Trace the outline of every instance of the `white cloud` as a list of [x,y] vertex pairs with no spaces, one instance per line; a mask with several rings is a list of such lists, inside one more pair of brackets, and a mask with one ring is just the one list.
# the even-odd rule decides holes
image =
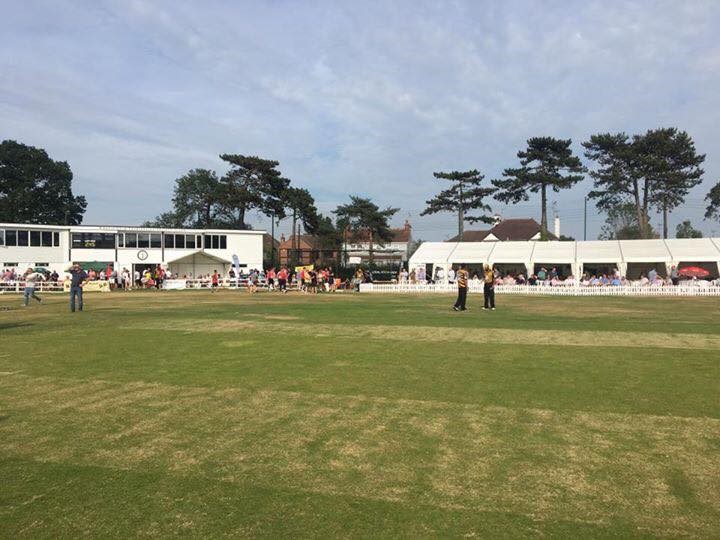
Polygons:
[[[89,194],[88,221],[139,221],[167,208],[173,179],[193,166],[223,168],[217,155],[224,152],[258,154],[279,160],[284,173],[312,191],[327,209],[342,201],[348,193],[362,193],[403,208],[398,221],[411,213],[423,238],[449,237],[456,222],[452,216],[416,217],[437,187],[431,173],[437,169],[480,168],[490,179],[515,162],[515,154],[529,136],[544,134],[573,138],[576,146],[593,132],[615,130],[638,132],[660,125],[676,125],[692,134],[700,150],[708,153],[706,187],[720,176],[720,145],[716,136],[719,76],[715,36],[720,28],[720,7],[712,2],[598,2],[559,3],[395,2],[343,3],[119,1],[54,5],[30,1],[6,8],[0,27],[0,136],[47,148],[55,158],[68,160],[76,174],[78,191]],[[577,216],[584,193],[578,190],[557,196],[572,235],[581,234]],[[508,215],[538,215],[534,199],[530,205],[503,210]],[[688,214],[697,222],[701,213],[697,203]]]

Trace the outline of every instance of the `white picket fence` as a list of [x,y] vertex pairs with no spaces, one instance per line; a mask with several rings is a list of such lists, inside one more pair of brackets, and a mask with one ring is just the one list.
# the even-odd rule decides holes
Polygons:
[[[496,285],[495,294],[523,295],[532,296],[678,296],[720,296],[720,286],[711,285],[707,286],[688,285],[668,286],[659,287],[655,286],[639,286],[635,285],[623,286],[565,286],[523,285]],[[455,284],[408,284],[362,284],[359,292],[372,293],[402,293],[415,294],[438,293],[454,293],[458,290]],[[469,293],[483,293],[483,285],[470,282],[469,287]]]
[[[12,281],[0,281],[0,294],[5,293],[22,293],[26,285],[25,281],[19,280]],[[63,292],[63,282],[59,282],[37,281],[35,287],[37,292]]]

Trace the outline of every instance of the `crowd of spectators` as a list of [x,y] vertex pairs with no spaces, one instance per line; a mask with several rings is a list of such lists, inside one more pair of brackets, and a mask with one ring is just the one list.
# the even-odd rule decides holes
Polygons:
[[[556,266],[549,269],[542,267],[535,273],[527,276],[521,272],[501,272],[498,268],[494,268],[495,280],[495,285],[504,286],[521,285],[559,287],[617,287],[622,286],[665,287],[679,285],[720,286],[720,279],[703,279],[683,277],[678,271],[676,267],[672,265],[669,277],[662,277],[654,267],[646,273],[642,273],[634,280],[622,275],[618,268],[612,269],[606,273],[584,273],[578,278],[571,274],[563,276]],[[442,283],[454,284],[456,280],[456,272],[453,268],[449,268],[446,273],[443,267],[436,267],[433,276],[426,275],[424,268],[409,271],[403,268],[398,272],[397,283],[425,283],[429,284]],[[479,287],[483,280],[480,272],[471,272],[471,282]]]
[[[361,283],[373,283],[373,273],[367,269],[359,268],[345,280],[338,279],[331,268],[301,268],[297,271],[286,267],[263,269],[241,269],[238,273],[232,268],[226,273],[206,273],[195,276],[191,274],[174,275],[170,270],[159,265],[141,270],[115,269],[111,266],[101,269],[91,268],[87,270],[88,281],[108,282],[109,288],[120,290],[155,288],[160,290],[167,280],[184,281],[183,287],[199,288],[228,287],[246,287],[253,292],[261,288],[280,291],[295,289],[304,292],[330,292],[344,288],[358,290]],[[616,268],[604,273],[585,273],[578,278],[571,274],[565,276],[555,266],[549,269],[542,267],[535,273],[527,276],[521,272],[503,272],[494,267],[495,285],[502,286],[522,285],[556,287],[617,287],[621,286],[666,287],[677,285],[720,286],[720,279],[700,279],[683,277],[673,265],[668,276],[664,277],[654,268],[634,279],[629,279]],[[443,267],[438,266],[431,275],[422,267],[410,270],[401,267],[393,281],[400,283],[422,283],[427,284],[444,283],[455,284],[457,271],[450,267],[446,273]],[[24,269],[10,266],[0,271],[0,289],[5,289],[23,281]],[[63,283],[70,275],[66,272],[60,273],[41,268],[32,268],[45,276],[43,288],[62,287]],[[471,283],[478,287],[484,281],[480,271],[471,272]]]

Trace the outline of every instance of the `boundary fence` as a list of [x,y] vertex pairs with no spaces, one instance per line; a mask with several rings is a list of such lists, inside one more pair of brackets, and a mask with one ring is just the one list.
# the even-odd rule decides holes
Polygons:
[[[714,285],[681,284],[674,286],[640,286],[636,285],[622,286],[576,286],[518,285],[495,285],[496,294],[535,296],[636,296],[640,297],[675,296],[720,296],[720,286]],[[413,294],[454,293],[458,290],[455,284],[428,284],[366,283],[360,285],[360,292],[378,294],[387,293]],[[208,289],[212,286],[209,280],[187,279],[185,280],[170,280],[163,283],[162,290]],[[64,282],[36,282],[36,290],[40,293],[61,293],[65,291]],[[0,294],[21,294],[25,287],[25,281],[12,281],[10,282],[0,282]],[[219,281],[219,288],[244,289],[247,285],[247,279],[238,280],[226,278]],[[86,288],[88,292],[99,291],[108,293],[111,289],[107,286],[101,288],[93,287],[92,284],[105,282],[90,282]],[[483,293],[483,285],[469,282],[469,293]],[[147,289],[154,290],[154,287],[134,286],[135,290]],[[267,283],[258,283],[259,289],[267,288]],[[288,290],[296,290],[295,284],[288,284]]]
[[[705,286],[680,284],[676,286],[672,285],[659,287],[655,286],[556,286],[534,285],[495,285],[495,294],[537,296],[690,296],[720,296],[720,286],[712,285]],[[438,293],[453,293],[457,292],[457,286],[452,284],[360,284],[360,293],[398,293],[415,294]],[[469,287],[469,293],[483,293],[483,285],[470,282]]]
[[[160,290],[178,290],[209,289],[213,287],[210,279],[173,279],[163,281]],[[69,286],[62,282],[37,281],[34,287],[38,293],[58,293],[67,292]],[[233,289],[246,289],[249,281],[248,277],[232,278],[219,278],[218,288]],[[15,280],[6,282],[0,281],[0,294],[22,294],[27,282],[20,280]],[[87,282],[84,288],[87,292],[99,292],[122,291],[123,287],[117,286],[111,289],[109,281],[96,280]],[[134,284],[131,290],[156,290],[155,285]],[[269,285],[267,281],[261,279],[257,284],[258,289],[268,289]],[[298,282],[287,283],[287,290],[298,290]],[[346,288],[344,284],[336,280],[334,290],[342,290]]]

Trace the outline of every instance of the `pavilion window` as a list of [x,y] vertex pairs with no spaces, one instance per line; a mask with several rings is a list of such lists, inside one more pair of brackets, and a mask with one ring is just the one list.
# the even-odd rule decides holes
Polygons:
[[29,231],[25,230],[18,230],[17,233],[17,246],[22,247],[27,247],[29,244]]
[[137,248],[138,246],[138,241],[137,234],[135,233],[126,233],[125,236],[125,247],[128,248]]
[[16,230],[6,230],[5,233],[5,245],[9,247],[14,247],[18,245],[17,242],[18,235]]
[[139,233],[138,236],[138,248],[149,248],[150,246],[150,235],[147,233]]

